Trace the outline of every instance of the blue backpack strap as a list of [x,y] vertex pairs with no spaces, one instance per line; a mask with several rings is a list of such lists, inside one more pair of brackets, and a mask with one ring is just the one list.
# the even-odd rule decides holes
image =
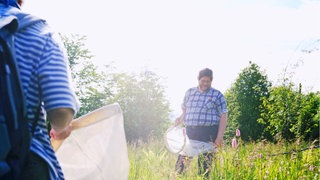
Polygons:
[[[0,32],[1,54],[4,58],[3,60],[1,56],[1,65],[3,72],[1,72],[1,87],[8,89],[1,91],[1,100],[7,104],[8,108],[0,107],[0,142],[1,146],[0,151],[0,180],[9,173],[18,176],[22,166],[29,151],[32,133],[29,132],[28,127],[26,104],[21,82],[20,73],[18,73],[18,66],[16,61],[14,43],[16,33],[25,29],[43,20],[34,16],[22,12],[16,8],[10,7],[4,9],[0,9]],[[13,159],[15,163],[9,165],[7,162],[7,158]],[[37,120],[37,118],[33,123],[33,131]],[[37,114],[37,117],[40,113],[40,109]],[[11,119],[7,122],[6,118]]]
[[[10,7],[10,6],[5,9],[2,18],[1,16],[0,29],[2,28],[2,27],[7,25],[10,24],[10,29],[12,34],[13,33],[17,31],[20,31],[39,22],[45,22],[45,20],[30,14],[22,12],[22,11],[14,7]],[[4,20],[1,19],[5,18],[4,19]]]
[[9,32],[7,33],[12,33],[16,32],[16,31],[18,28],[18,22],[16,17],[12,15],[8,16],[2,16],[0,22],[0,27],[1,31],[7,30]]
[[[13,39],[12,35],[17,31],[18,27],[18,21],[16,17],[12,15],[6,15],[0,14],[0,39],[2,55],[6,57],[12,58],[10,51],[10,46],[12,46]],[[5,116],[6,113],[3,106],[0,109],[0,142],[1,146],[0,151],[0,177],[9,172],[11,168],[7,162],[6,163],[6,158],[12,146],[10,142],[10,138]],[[6,59],[1,59],[1,65],[6,68],[0,73],[5,73],[5,75],[2,75],[1,86],[6,86],[4,87],[0,87],[4,89],[6,87],[8,88],[8,92],[6,95],[5,90],[1,91],[1,96],[7,95],[7,101],[6,101],[8,106],[12,111],[13,125],[15,129],[18,125],[17,109],[15,105],[14,98],[15,94],[11,91],[12,87],[8,75],[12,72],[7,64]],[[0,101],[4,100],[3,96]]]
[[[44,22],[45,21],[35,16],[25,13],[21,12],[19,9],[11,7],[7,7],[7,8],[3,10],[0,14],[0,35],[2,39],[3,40],[7,41],[7,47],[4,48],[10,48],[6,51],[11,51],[11,53],[13,61],[13,66],[15,66],[15,69],[18,69],[15,56],[15,49],[13,45],[14,41],[14,37],[13,35],[17,32],[24,30],[24,29],[33,25],[40,22]],[[13,112],[12,115],[13,115],[14,127],[18,127],[18,119],[17,115],[18,113],[16,108],[15,107],[15,96],[16,96],[11,89],[12,89],[11,85],[9,80],[7,80],[8,94],[9,100],[9,104],[8,104]],[[19,100],[22,102],[23,106],[23,117],[27,118],[27,109],[25,101],[25,98],[23,94],[21,94],[22,98]],[[19,85],[20,87],[18,88],[22,89],[20,74],[19,73],[15,75],[18,76],[18,80],[20,81]],[[33,124],[32,131],[32,135],[35,128],[36,122],[36,120]],[[36,117],[40,116],[40,112],[37,112]]]
[[[15,57],[12,55],[13,43],[13,37],[12,35],[17,31],[18,27],[18,21],[16,17],[12,15],[3,15],[5,16],[1,16],[0,23],[0,28],[1,44],[4,46],[2,47],[4,51],[8,52],[12,52],[6,55],[10,58],[14,60],[14,65],[16,69]],[[14,100],[15,94],[13,94],[11,84],[9,79],[7,79],[6,83],[7,89],[8,87],[9,104],[8,104],[11,108],[13,112],[13,117],[15,126],[16,128],[18,124],[17,115],[17,111],[14,104]],[[6,65],[5,72],[7,74],[11,74],[10,70]],[[6,78],[9,78],[9,76],[6,76]]]

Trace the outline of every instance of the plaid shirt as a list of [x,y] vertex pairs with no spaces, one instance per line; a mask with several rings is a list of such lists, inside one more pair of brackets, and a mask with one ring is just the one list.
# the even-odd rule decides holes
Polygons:
[[184,122],[185,126],[211,126],[219,124],[221,114],[228,112],[225,98],[221,92],[213,88],[209,88],[206,92],[201,93],[198,89],[198,87],[193,87],[195,88],[191,88],[186,92],[182,106],[186,111]]

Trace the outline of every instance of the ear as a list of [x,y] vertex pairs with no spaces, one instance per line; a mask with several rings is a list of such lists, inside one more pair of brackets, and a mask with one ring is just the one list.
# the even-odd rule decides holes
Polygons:
[[21,7],[23,3],[23,0],[17,0],[17,2]]

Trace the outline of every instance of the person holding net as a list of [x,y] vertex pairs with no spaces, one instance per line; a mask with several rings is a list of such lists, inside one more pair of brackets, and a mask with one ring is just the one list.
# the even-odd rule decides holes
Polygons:
[[[206,68],[200,71],[198,77],[198,86],[188,89],[185,94],[182,106],[182,114],[176,119],[175,123],[176,127],[178,125],[184,124],[186,128],[186,133],[189,139],[199,141],[211,143],[217,147],[221,147],[223,143],[223,138],[226,127],[227,119],[227,106],[225,98],[221,92],[211,86],[213,77],[212,69]],[[198,174],[208,178],[210,174],[211,165],[213,156],[213,152],[204,152],[199,155],[198,160]],[[181,174],[185,172],[190,162],[193,158],[188,156],[179,154],[176,162],[175,169],[178,174]]]

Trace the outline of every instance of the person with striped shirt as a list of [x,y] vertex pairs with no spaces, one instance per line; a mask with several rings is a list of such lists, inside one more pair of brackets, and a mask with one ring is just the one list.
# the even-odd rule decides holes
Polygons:
[[[63,140],[69,136],[71,132],[71,122],[79,107],[79,104],[72,87],[70,72],[67,57],[63,45],[56,34],[52,31],[44,20],[38,22],[15,34],[15,43],[14,43],[17,61],[23,89],[27,104],[27,114],[29,121],[29,130],[34,122],[36,122],[32,138],[30,150],[26,165],[23,169],[21,179],[36,180],[47,180],[45,179],[59,180],[64,179],[63,173],[50,143],[50,134],[51,138]],[[0,0],[0,13],[7,12],[19,13],[23,0]],[[48,119],[51,125],[50,133],[48,132],[46,124],[46,119]]]
[[[215,88],[211,87],[213,76],[212,70],[208,68],[200,70],[198,77],[198,86],[188,89],[185,95],[182,106],[182,113],[176,120],[176,126],[183,123],[186,127],[186,133],[189,139],[194,140],[213,143],[217,147],[222,146],[224,133],[226,128],[227,118],[227,106],[225,98],[221,92]],[[200,175],[204,175],[204,177],[208,177],[210,173],[211,162],[213,155],[212,153],[204,153],[199,156],[198,161],[198,171]],[[183,155],[179,155],[175,166],[176,172],[180,174],[184,172],[192,159],[192,157],[188,157]]]

